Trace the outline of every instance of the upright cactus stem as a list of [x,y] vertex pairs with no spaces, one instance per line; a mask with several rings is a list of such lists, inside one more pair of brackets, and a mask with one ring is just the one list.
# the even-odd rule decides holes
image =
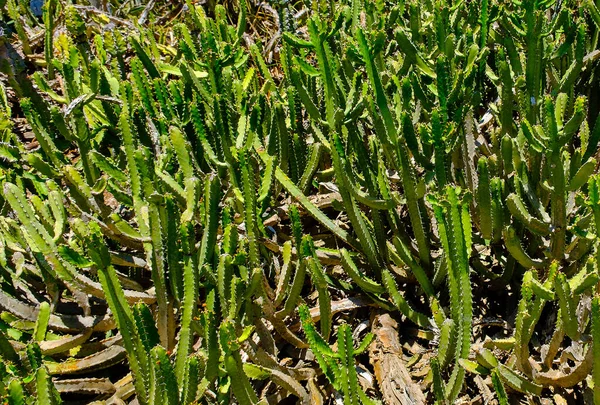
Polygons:
[[45,36],[44,53],[46,62],[48,78],[50,80],[54,80],[54,68],[53,64],[54,52],[54,35],[56,6],[57,4],[55,0],[49,0],[44,5],[44,12],[43,17],[45,28]]
[[461,391],[464,378],[464,369],[457,363],[461,359],[466,359],[470,353],[471,323],[473,308],[471,286],[469,271],[469,259],[471,251],[471,224],[466,203],[459,198],[460,189],[448,186],[440,200],[432,200],[438,224],[438,230],[444,249],[448,254],[448,278],[452,319],[455,325],[456,340],[455,359],[455,365],[446,389],[447,398],[452,402]]
[[321,368],[334,388],[343,394],[345,404],[353,404],[360,403],[365,405],[372,403],[372,400],[367,396],[358,383],[354,357],[363,352],[374,337],[372,334],[368,334],[358,348],[354,347],[352,335],[349,326],[345,324],[341,325],[337,333],[337,353],[332,349],[323,338],[315,329],[311,319],[309,311],[306,306],[300,306],[299,312],[303,327],[306,334],[309,345],[315,356]]
[[118,280],[114,267],[110,264],[110,260],[107,249],[102,240],[101,235],[97,227],[92,226],[90,235],[91,246],[96,246],[100,250],[90,252],[94,261],[99,268],[98,274],[104,290],[107,294],[106,298],[112,313],[115,314],[115,319],[123,338],[124,344],[128,353],[129,365],[133,374],[134,384],[139,401],[143,404],[148,403],[149,372],[150,365],[148,359],[148,355],[143,346],[139,331],[134,321],[131,309],[127,303],[121,286]]

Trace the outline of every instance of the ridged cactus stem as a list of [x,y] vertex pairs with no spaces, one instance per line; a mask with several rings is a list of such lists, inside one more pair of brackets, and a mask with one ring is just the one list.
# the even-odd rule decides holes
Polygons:
[[193,342],[193,331],[191,327],[191,323],[196,311],[198,290],[197,283],[197,264],[193,257],[193,224],[186,222],[181,224],[181,235],[183,251],[183,261],[184,293],[182,305],[181,326],[177,351],[175,367],[175,373],[178,381],[183,381],[186,366],[187,358],[190,353]]
[[452,320],[454,321],[457,339],[455,355],[455,365],[446,391],[447,398],[452,401],[456,398],[461,390],[464,379],[465,371],[463,367],[459,365],[459,360],[468,358],[471,343],[472,301],[471,284],[469,276],[469,260],[471,245],[471,226],[467,203],[459,201],[458,190],[450,186],[446,188],[445,201],[434,207],[438,224],[440,236],[444,249],[448,255],[448,279],[450,294]]
[[563,260],[566,241],[567,222],[566,205],[566,190],[564,170],[562,157],[560,151],[554,151],[549,159],[551,174],[551,184],[553,188],[553,195],[551,201],[551,216],[553,229],[551,239],[551,249],[554,260]]
[[54,80],[54,67],[52,62],[54,49],[54,42],[53,38],[54,36],[56,5],[56,0],[48,0],[44,5],[44,12],[43,17],[45,28],[45,39],[44,52],[48,77],[49,80]]

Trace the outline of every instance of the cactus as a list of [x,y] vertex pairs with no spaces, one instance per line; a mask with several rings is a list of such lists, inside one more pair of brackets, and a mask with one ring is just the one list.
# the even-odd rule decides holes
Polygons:
[[143,345],[138,328],[134,321],[131,309],[125,300],[122,288],[118,280],[114,268],[110,263],[106,247],[103,247],[98,227],[92,228],[90,234],[90,240],[101,250],[94,252],[90,252],[94,261],[99,267],[99,277],[105,291],[108,293],[107,300],[115,317],[116,322],[123,336],[123,341],[128,354],[130,367],[132,371],[137,394],[141,402],[146,403],[148,400],[147,386],[149,377],[149,371],[151,366],[148,362],[147,353]]
[[[393,315],[401,331],[399,348],[410,338],[436,351],[433,357],[420,359],[432,369],[425,378],[409,372],[430,400],[445,404],[470,395],[479,373],[492,376],[484,382],[502,404],[529,395],[542,400],[569,387],[578,399],[588,386],[596,397],[600,382],[593,361],[597,357],[600,203],[597,153],[600,139],[597,72],[600,13],[593,1],[450,2],[410,0],[386,9],[383,2],[316,2],[301,11],[294,2],[219,4],[151,4],[142,12],[129,2],[113,1],[114,15],[76,2],[47,1],[40,20],[24,1],[0,1],[0,139],[0,179],[3,188],[0,236],[0,403],[60,403],[61,395],[100,393],[110,402],[169,403],[257,403],[279,401],[292,394],[303,404],[341,398],[347,405],[394,399],[385,376],[375,366],[388,352],[370,343],[370,333],[355,347],[365,321],[375,310]],[[120,381],[78,379],[75,375],[120,367],[125,360],[130,373]],[[365,390],[371,368],[361,366],[370,359],[378,383]],[[483,319],[502,318],[502,327],[475,323]],[[470,343],[475,324],[485,347]]]
[[179,333],[179,337],[175,367],[175,375],[178,381],[183,381],[188,356],[191,351],[193,332],[191,328],[191,323],[196,313],[197,297],[197,277],[196,273],[197,265],[193,257],[193,235],[192,224],[184,222],[181,226],[181,233],[183,256],[183,283],[184,287],[182,304],[183,310],[181,317],[181,329]]
[[445,251],[449,253],[448,268],[448,279],[451,301],[451,313],[457,340],[455,354],[456,364],[446,390],[447,397],[453,400],[460,391],[464,377],[464,370],[458,366],[458,360],[467,358],[470,348],[472,305],[471,284],[469,278],[469,269],[468,260],[470,255],[471,235],[471,226],[466,204],[458,199],[460,190],[448,186],[445,191],[445,200],[438,201],[435,209],[436,217],[438,221],[439,231]]
[[335,353],[314,328],[307,306],[300,306],[299,311],[303,326],[312,351],[314,352],[319,365],[335,389],[341,392],[344,397],[344,403],[349,404],[356,403],[369,404],[373,402],[358,385],[354,357],[364,351],[374,336],[369,334],[357,349],[353,346],[351,331],[347,325],[342,325],[338,331],[337,339],[338,343],[338,349]]

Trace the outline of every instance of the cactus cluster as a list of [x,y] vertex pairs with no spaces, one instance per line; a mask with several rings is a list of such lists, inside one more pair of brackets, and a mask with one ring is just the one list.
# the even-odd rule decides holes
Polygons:
[[[375,335],[359,327],[382,311],[400,320],[401,340],[409,336],[416,349],[406,367],[420,367],[412,378],[428,401],[444,404],[473,397],[472,380],[486,400],[494,396],[500,405],[525,396],[600,403],[600,177],[597,160],[600,143],[600,5],[591,0],[373,1],[252,2],[156,2],[140,7],[135,2],[107,1],[97,7],[72,1],[46,0],[41,18],[32,14],[26,0],[0,0],[0,359],[0,400],[10,404],[57,404],[76,395],[97,404],[277,403],[289,397],[303,404],[323,403],[333,397],[346,404],[372,404],[389,397],[381,380],[368,384]],[[261,12],[277,22],[271,38],[256,36]]]

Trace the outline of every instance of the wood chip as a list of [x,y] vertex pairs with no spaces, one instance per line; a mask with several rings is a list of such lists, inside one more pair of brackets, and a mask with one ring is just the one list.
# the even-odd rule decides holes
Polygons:
[[397,329],[398,323],[387,314],[375,316],[372,330],[375,335],[375,339],[369,348],[369,352],[370,362],[374,368],[376,378],[385,403],[389,404],[410,405],[426,403],[426,399],[421,389],[412,379],[402,359],[402,348],[400,344]]

